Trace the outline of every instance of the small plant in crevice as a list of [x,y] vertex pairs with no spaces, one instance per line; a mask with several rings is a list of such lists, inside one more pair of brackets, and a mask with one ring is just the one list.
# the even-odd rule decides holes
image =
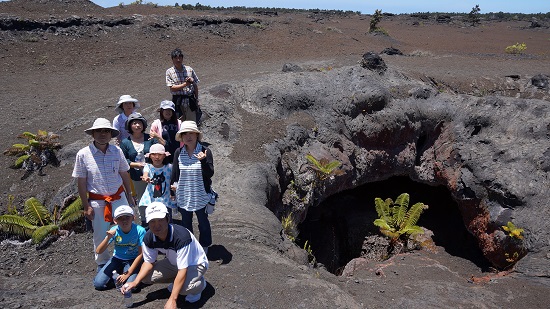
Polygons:
[[383,200],[380,198],[375,198],[375,207],[379,218],[374,220],[374,225],[379,227],[381,233],[390,239],[390,246],[394,248],[401,246],[412,236],[424,233],[424,229],[416,224],[424,210],[428,209],[428,205],[421,203],[416,203],[409,208],[409,203],[410,197],[408,193],[403,193],[396,198],[395,202],[390,198]]
[[510,240],[505,247],[506,252],[504,254],[504,258],[508,265],[503,268],[508,269],[514,266],[526,253],[526,251],[523,245],[523,235],[524,229],[518,228],[515,224],[508,220],[507,225],[501,227],[507,234]]
[[314,267],[316,266],[317,262],[310,245],[307,240],[306,241],[304,244],[303,249],[307,252],[308,256],[308,262]]
[[332,176],[336,176],[343,175],[345,172],[337,168],[342,164],[336,160],[330,161],[326,158],[317,159],[312,154],[306,154],[306,158],[310,164],[310,166],[315,172],[317,179],[323,181]]
[[284,234],[293,242],[295,242],[295,241],[298,236],[299,232],[296,223],[293,218],[291,213],[287,215],[282,217],[281,220],[282,229]]
[[508,236],[521,240],[523,239],[523,235],[522,234],[524,231],[524,229],[519,228],[515,226],[512,222],[508,221],[506,226],[502,226],[503,230],[507,232],[508,232]]
[[58,141],[59,135],[40,130],[38,130],[37,135],[26,131],[17,137],[28,140],[26,144],[14,144],[2,153],[5,155],[18,157],[13,164],[13,168],[21,168],[26,170],[26,172],[22,179],[27,178],[33,171],[37,170],[40,176],[44,175],[42,170],[46,165],[50,164],[54,166],[59,166],[59,162],[56,156],[55,151],[59,150],[62,146]]
[[[37,199],[33,197],[26,200],[21,214],[14,205],[6,214],[0,216],[0,232],[18,236],[25,239],[31,238],[34,244],[41,243],[47,236],[59,234],[60,229],[65,228],[69,228],[78,221],[82,219],[84,215],[82,205],[80,198],[75,199],[74,201],[62,209],[57,205],[55,205],[52,213]],[[13,197],[9,197],[9,203],[13,203]]]

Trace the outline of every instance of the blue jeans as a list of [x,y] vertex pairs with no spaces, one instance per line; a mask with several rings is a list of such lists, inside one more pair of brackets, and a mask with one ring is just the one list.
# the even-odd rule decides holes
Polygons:
[[[100,290],[105,290],[107,287],[107,283],[112,279],[113,271],[116,270],[118,274],[122,274],[128,270],[131,266],[135,259],[129,260],[122,260],[113,256],[98,272],[94,278],[93,282],[95,289]],[[127,282],[131,282],[134,281],[139,271],[140,267],[137,267],[133,274],[127,278]]]
[[197,217],[198,223],[199,233],[199,243],[204,247],[209,247],[212,243],[212,235],[210,223],[208,218],[208,214],[206,213],[205,208],[202,208],[193,212],[194,211],[187,211],[182,208],[178,208],[179,211],[182,217],[182,225],[186,228],[193,234],[193,224],[192,226],[193,213],[195,213]]

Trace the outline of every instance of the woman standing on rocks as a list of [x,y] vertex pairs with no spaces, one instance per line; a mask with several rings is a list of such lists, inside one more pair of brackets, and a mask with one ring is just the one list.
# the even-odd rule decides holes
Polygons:
[[211,198],[211,178],[214,173],[213,157],[211,151],[201,143],[202,135],[194,121],[183,121],[175,137],[177,141],[183,142],[184,145],[176,150],[174,157],[171,180],[172,188],[175,192],[178,209],[182,216],[182,225],[192,233],[193,229],[192,222],[194,212],[197,216],[199,232],[199,241],[205,252],[212,243],[212,237],[211,228],[206,207]]
[[[128,138],[122,140],[120,146],[128,163],[130,166],[130,177],[133,183],[133,189],[134,197],[138,202],[145,191],[147,183],[141,180],[143,168],[145,164],[145,154],[149,153],[151,145],[158,143],[157,139],[150,138],[150,134],[144,133],[147,126],[147,120],[139,113],[133,113],[128,116],[125,126],[130,135]],[[139,207],[139,211],[143,227],[145,224],[145,207]]]

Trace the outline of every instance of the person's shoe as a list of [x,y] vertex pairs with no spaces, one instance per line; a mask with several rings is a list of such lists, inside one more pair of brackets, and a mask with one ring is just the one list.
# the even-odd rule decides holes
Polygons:
[[206,279],[203,278],[203,282],[202,287],[199,293],[195,294],[190,294],[185,297],[185,300],[190,303],[194,303],[200,300],[202,291],[206,288]]

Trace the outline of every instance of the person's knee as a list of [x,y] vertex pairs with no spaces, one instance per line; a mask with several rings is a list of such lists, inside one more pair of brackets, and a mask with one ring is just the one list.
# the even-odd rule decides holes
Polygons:
[[105,281],[97,278],[95,278],[93,282],[94,288],[99,291],[102,291],[107,289],[107,286]]

